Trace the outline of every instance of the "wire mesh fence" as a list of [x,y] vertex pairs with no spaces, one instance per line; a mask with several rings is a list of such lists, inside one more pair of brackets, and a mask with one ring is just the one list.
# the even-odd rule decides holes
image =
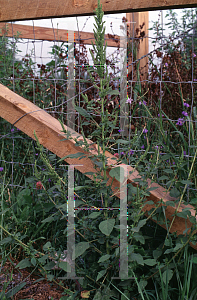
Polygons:
[[[196,144],[196,86],[197,82],[196,71],[197,48],[196,39],[196,9],[188,9],[183,11],[179,22],[173,10],[167,12],[167,17],[161,10],[158,20],[152,23],[152,29],[148,36],[146,28],[149,24],[138,24],[137,29],[135,19],[131,13],[127,20],[124,14],[114,16],[105,16],[107,32],[105,36],[105,42],[112,47],[107,47],[106,63],[110,77],[110,84],[115,92],[106,98],[106,107],[111,114],[119,110],[118,128],[114,132],[114,137],[130,140],[130,147],[127,154],[119,143],[114,147],[113,142],[109,145],[111,152],[121,158],[123,162],[135,167],[137,159],[147,151],[147,162],[141,167],[145,172],[149,172],[149,161],[157,153],[159,163],[154,180],[168,188],[170,184],[165,174],[178,176],[171,186],[182,191],[184,182],[177,178],[186,180],[191,166]],[[90,41],[94,39],[92,17],[88,17],[79,29],[80,18],[72,18],[72,21],[53,19],[47,21],[47,26],[43,31],[39,24],[46,21],[28,21],[26,26],[16,22],[1,26],[2,30],[0,54],[0,79],[1,83],[35,104],[79,133],[81,133],[81,122],[84,118],[80,119],[79,114],[74,108],[74,104],[89,110],[95,121],[100,122],[98,93],[91,81],[87,69],[91,70],[95,82],[99,82],[89,50],[95,53]],[[1,118],[1,167],[10,175],[10,179],[6,186],[10,188],[27,186],[26,175],[34,172],[34,164],[39,156],[35,149],[34,141]],[[194,165],[192,183],[188,183],[186,200],[195,199],[196,184],[196,165]],[[83,125],[84,134],[91,137],[91,133],[96,130],[95,126]],[[86,93],[94,108],[94,114],[89,108],[82,95]],[[149,50],[141,56],[141,51],[148,39]],[[68,30],[56,27],[57,22],[68,25]],[[182,171],[174,166],[178,164],[182,164]],[[17,29],[21,29],[21,34],[16,34]],[[42,164],[38,167],[44,172]],[[52,160],[56,158],[51,154]]]

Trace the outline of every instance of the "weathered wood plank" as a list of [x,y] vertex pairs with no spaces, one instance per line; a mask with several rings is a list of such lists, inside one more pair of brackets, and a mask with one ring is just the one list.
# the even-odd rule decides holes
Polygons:
[[[93,15],[93,12],[97,6],[97,0],[60,0],[56,1],[52,0],[33,0],[0,0],[0,21],[12,21],[34,19],[39,19],[61,17],[66,17],[88,15]],[[160,9],[176,8],[191,7],[197,7],[197,0],[157,0],[159,1],[151,0],[149,1],[145,0],[141,0],[137,1],[133,0],[127,0],[123,1],[119,0],[101,0],[102,7],[105,14],[136,12],[145,10],[148,11]]]
[[[20,38],[27,39],[53,41],[59,41],[66,42],[67,40],[67,35],[69,31],[69,30],[60,29],[52,28],[34,26],[24,25],[5,23],[0,23],[0,36],[6,33],[6,36],[11,37],[17,35],[17,31],[21,33]],[[88,32],[79,31],[79,34],[76,30],[75,34],[75,42],[79,44],[79,39],[84,41],[84,44],[87,44],[92,45],[91,40],[95,45],[94,33]],[[117,47],[118,43],[120,39],[119,36],[114,36],[113,38],[109,38],[108,34],[105,34],[105,42],[106,40],[108,46],[111,47]],[[4,29],[7,28],[6,30]]]
[[[79,152],[83,152],[86,157],[80,160],[75,158],[74,159],[68,158],[65,161],[69,164],[76,165],[76,169],[83,173],[90,172],[96,172],[93,164],[88,155],[98,154],[98,147],[89,140],[88,143],[91,144],[90,148],[90,153],[86,152],[83,147],[76,146],[74,140],[65,140],[59,141],[66,137],[62,132],[62,128],[59,122],[45,111],[39,108],[31,102],[16,94],[0,83],[0,116],[12,124],[13,124],[22,131],[33,139],[35,139],[34,134],[34,130],[42,146],[47,148],[61,158],[69,154],[73,154]],[[150,196],[146,200],[152,200],[156,205],[162,198],[164,202],[171,201],[176,200],[168,195],[169,193],[166,194],[164,188],[155,183],[150,184],[152,180],[148,179],[148,183],[150,187],[158,187],[158,189],[150,192]],[[191,228],[192,224],[188,219],[186,220],[177,216],[172,226],[170,232],[177,232],[178,235],[183,233],[186,228],[186,222],[187,224],[187,228]],[[127,167],[128,175],[128,183],[132,183],[135,187],[136,185],[133,179],[140,178],[139,173],[130,166]],[[116,160],[113,160],[114,156],[108,152],[106,152],[106,156],[108,159],[108,167],[107,176],[109,179],[107,185],[111,184],[112,179],[108,172],[111,170],[111,165],[115,164]],[[172,220],[172,216],[175,212],[176,207],[167,206],[167,208],[165,212],[167,219]],[[72,134],[72,138],[76,137],[78,141],[83,139],[81,135],[69,128],[65,124],[65,129],[69,130]],[[120,183],[115,179],[113,182],[112,187],[113,193],[118,190],[114,188],[120,187]],[[195,216],[195,210],[191,205],[187,205],[190,209],[192,216]],[[145,205],[144,212],[149,210],[155,205]],[[179,213],[185,206],[182,204],[179,209]],[[93,176],[85,174],[88,177],[93,180]],[[192,248],[197,249],[197,243],[194,247],[191,243]],[[120,192],[116,196],[120,198]],[[131,174],[128,172],[134,172]],[[162,224],[161,226],[165,228]]]

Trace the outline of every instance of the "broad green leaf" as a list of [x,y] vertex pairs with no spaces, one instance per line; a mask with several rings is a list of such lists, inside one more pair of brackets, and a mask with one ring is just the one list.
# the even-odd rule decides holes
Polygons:
[[157,249],[153,251],[153,255],[154,259],[156,259],[161,256],[162,252],[162,250],[158,249]]
[[89,119],[91,118],[91,116],[85,109],[81,107],[75,106],[75,108],[79,113],[81,115]]
[[100,212],[95,212],[91,213],[88,217],[89,218],[95,219],[96,218],[102,213]]
[[51,249],[51,242],[50,241],[48,242],[43,246],[43,250],[45,251],[49,249],[50,247]]
[[61,161],[66,159],[67,158],[72,158],[70,159],[74,158],[78,158],[82,156],[83,155],[84,157],[84,153],[80,152],[76,152],[78,153],[66,155],[66,156],[62,158],[57,162],[61,162]]
[[106,272],[106,270],[101,270],[98,274],[96,280],[97,282],[103,275],[104,277],[104,275]]
[[131,253],[129,256],[129,261],[135,261],[139,264],[144,266],[144,263],[142,255],[138,253]]
[[193,263],[197,264],[197,257],[193,257]]
[[97,291],[93,299],[94,300],[102,300],[103,299],[100,291]]
[[23,282],[21,283],[12,289],[7,292],[6,295],[6,299],[8,299],[13,296],[21,290],[27,283],[25,282]]
[[145,260],[144,261],[144,262],[146,265],[153,266],[158,263],[156,261],[155,259],[147,259]]
[[16,268],[23,269],[27,267],[33,266],[32,265],[29,259],[27,258],[24,259],[17,264],[16,267]]
[[101,232],[107,236],[109,236],[112,231],[115,224],[115,219],[108,219],[104,221],[103,221],[99,224],[99,228]]
[[12,237],[7,237],[3,239],[0,241],[0,244],[10,243],[13,239]]
[[76,260],[74,259],[78,257],[81,255],[90,247],[89,242],[81,242],[77,244],[76,243],[75,250],[75,255],[72,255],[72,260]]
[[33,266],[36,266],[36,260],[33,256],[33,258],[31,258],[31,262]]
[[59,266],[60,268],[67,272],[71,272],[71,267],[68,262],[66,262],[60,261]]
[[108,94],[111,95],[119,95],[120,93],[120,91],[118,90],[111,90],[113,91],[109,91]]
[[119,139],[115,142],[125,144],[131,143],[129,142],[131,141],[127,141],[122,139]]
[[135,232],[133,235],[133,236],[135,240],[140,242],[141,244],[145,244],[145,240],[143,235],[140,233],[139,232]]
[[122,183],[124,180],[124,168],[122,167],[114,167],[116,168],[112,168],[109,173],[109,174],[111,177],[115,177],[115,179],[116,179],[120,182]]
[[177,188],[173,188],[170,192],[170,196],[176,198],[178,198],[180,195],[180,193]]
[[130,229],[134,232],[139,232],[140,228],[144,226],[146,223],[146,219],[142,219],[144,220],[140,220],[137,227],[132,228]]
[[47,270],[50,270],[54,268],[55,264],[55,263],[56,262],[52,261],[48,263],[43,267]]
[[111,255],[107,254],[101,257],[100,258],[98,262],[102,262],[107,260],[111,257],[109,256]]
[[163,282],[166,284],[168,284],[171,279],[173,275],[173,271],[170,269],[169,269],[165,271],[164,272],[162,276]]
[[163,180],[167,180],[170,179],[166,176],[164,175],[158,178],[159,181]]
[[50,216],[45,219],[40,222],[44,223],[48,223],[49,221],[49,223],[55,220],[53,216]]
[[195,184],[193,183],[189,180],[182,180],[180,182],[183,184],[192,185]]

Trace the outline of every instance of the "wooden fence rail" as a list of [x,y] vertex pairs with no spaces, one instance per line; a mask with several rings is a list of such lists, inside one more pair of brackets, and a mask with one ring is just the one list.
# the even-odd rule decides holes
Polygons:
[[[61,158],[69,154],[74,154],[81,151],[86,157],[80,160],[76,158],[72,159],[68,158],[64,160],[69,164],[76,165],[76,169],[82,173],[91,172],[96,172],[96,171],[92,162],[88,156],[91,155],[98,154],[98,150],[97,145],[88,140],[88,142],[91,146],[90,153],[86,152],[83,147],[76,146],[74,140],[59,141],[66,137],[62,132],[62,128],[59,122],[45,111],[41,109],[29,101],[10,90],[6,87],[0,84],[0,116],[12,124],[17,123],[14,125],[34,140],[34,131],[42,145]],[[150,196],[146,200],[152,200],[156,205],[162,199],[165,204],[168,201],[175,201],[175,198],[170,197],[169,193],[165,193],[164,188],[156,183],[151,183],[150,179],[147,180],[149,187],[157,187],[157,189],[150,192]],[[170,232],[177,232],[178,235],[183,234],[186,228],[190,230],[192,224],[188,218],[186,219],[176,216],[174,221],[170,229]],[[133,179],[140,178],[139,173],[130,166],[127,167],[128,175],[128,183],[132,183],[132,185],[137,186]],[[108,185],[112,183],[112,178],[109,174],[109,172],[116,161],[111,158],[115,157],[107,151],[106,156],[108,160],[108,164],[107,177],[109,178]],[[176,211],[177,206],[175,203],[175,207],[169,206],[165,209],[166,218],[172,223],[173,215]],[[191,212],[191,215],[195,217],[195,209],[190,205],[184,205],[182,203],[178,210],[179,213],[185,208],[189,208]],[[78,140],[83,140],[82,136],[65,125],[65,129],[69,130],[72,134],[72,137]],[[113,193],[118,191],[115,189],[120,187],[120,182],[114,179],[112,186]],[[143,210],[146,212],[156,206],[147,204]],[[191,242],[190,245],[197,250],[197,242],[194,246]],[[93,180],[93,176],[85,174],[88,177]],[[165,225],[158,223],[161,226],[165,229]],[[116,196],[120,198],[120,192]],[[131,174],[128,172],[134,172]]]

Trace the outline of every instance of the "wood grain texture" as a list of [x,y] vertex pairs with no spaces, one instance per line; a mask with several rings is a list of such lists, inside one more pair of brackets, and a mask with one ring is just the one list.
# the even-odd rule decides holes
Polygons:
[[[52,28],[34,26],[24,25],[5,23],[0,23],[0,36],[6,33],[6,36],[11,37],[17,35],[17,32],[21,33],[19,36],[20,38],[27,39],[53,41],[58,41],[67,42],[67,35],[69,31],[69,30],[60,29]],[[92,45],[91,40],[95,45],[94,33],[79,31],[79,33],[75,32],[75,42],[77,43],[81,40],[86,44]],[[109,38],[108,34],[105,34],[105,41],[107,42],[107,46],[113,47],[117,47],[118,44],[120,39],[119,36],[116,36]],[[74,41],[70,41],[70,42],[74,42]]]
[[[59,0],[57,1],[51,0],[0,0],[0,22],[3,21],[7,22],[12,21],[34,19],[54,18],[59,17],[66,17],[88,15],[93,15],[94,11],[97,6],[97,0]],[[162,9],[174,8],[193,7],[197,7],[197,0],[157,0],[159,1],[151,0],[150,1],[144,0],[138,0],[140,1],[132,0],[101,0],[102,7],[105,14],[122,13],[122,12],[126,13],[146,10],[147,11]]]
[[[64,160],[69,164],[76,165],[76,169],[83,173],[90,172],[96,172],[93,163],[88,156],[98,154],[98,147],[89,140],[87,141],[90,145],[90,153],[86,152],[83,147],[76,146],[74,140],[65,140],[59,141],[66,137],[62,132],[62,128],[59,122],[45,111],[41,109],[29,101],[18,95],[4,86],[0,84],[0,116],[12,124],[13,124],[27,135],[33,139],[35,139],[34,134],[34,130],[42,146],[47,148],[61,158],[69,154],[73,154],[79,152],[83,152],[86,157],[80,160],[75,158],[74,159],[68,158]],[[151,183],[151,179],[148,179],[148,185],[151,187],[157,187],[157,189],[150,192],[150,196],[146,200],[152,200],[156,205],[162,198],[165,204],[168,201],[174,201],[175,198],[170,197],[169,193],[165,193],[165,189],[156,183]],[[178,235],[183,233],[186,228],[186,222],[187,224],[187,228],[191,228],[192,225],[189,219],[186,220],[177,216],[172,226],[170,232],[177,232]],[[127,183],[132,183],[135,187],[136,185],[133,179],[140,178],[139,173],[130,166],[127,166],[128,175],[128,179]],[[108,160],[108,164],[107,177],[109,178],[107,185],[111,184],[112,180],[109,172],[117,160],[113,160],[114,156],[108,152],[105,153]],[[175,212],[176,207],[167,206],[165,212],[167,219],[172,220],[172,216]],[[69,130],[72,134],[72,137],[82,141],[82,136],[65,125],[65,129]],[[113,193],[120,187],[120,182],[114,179],[112,186]],[[195,209],[190,205],[186,206],[182,204],[178,211],[180,211],[186,207],[190,208],[192,216],[195,216]],[[156,206],[147,204],[143,210],[146,212]],[[93,180],[93,176],[85,174],[88,177]],[[165,228],[165,225],[158,222],[159,225]],[[197,245],[190,245],[197,250]],[[120,192],[115,195],[120,198]],[[127,165],[121,164],[124,168]],[[131,174],[128,172],[134,172]]]

